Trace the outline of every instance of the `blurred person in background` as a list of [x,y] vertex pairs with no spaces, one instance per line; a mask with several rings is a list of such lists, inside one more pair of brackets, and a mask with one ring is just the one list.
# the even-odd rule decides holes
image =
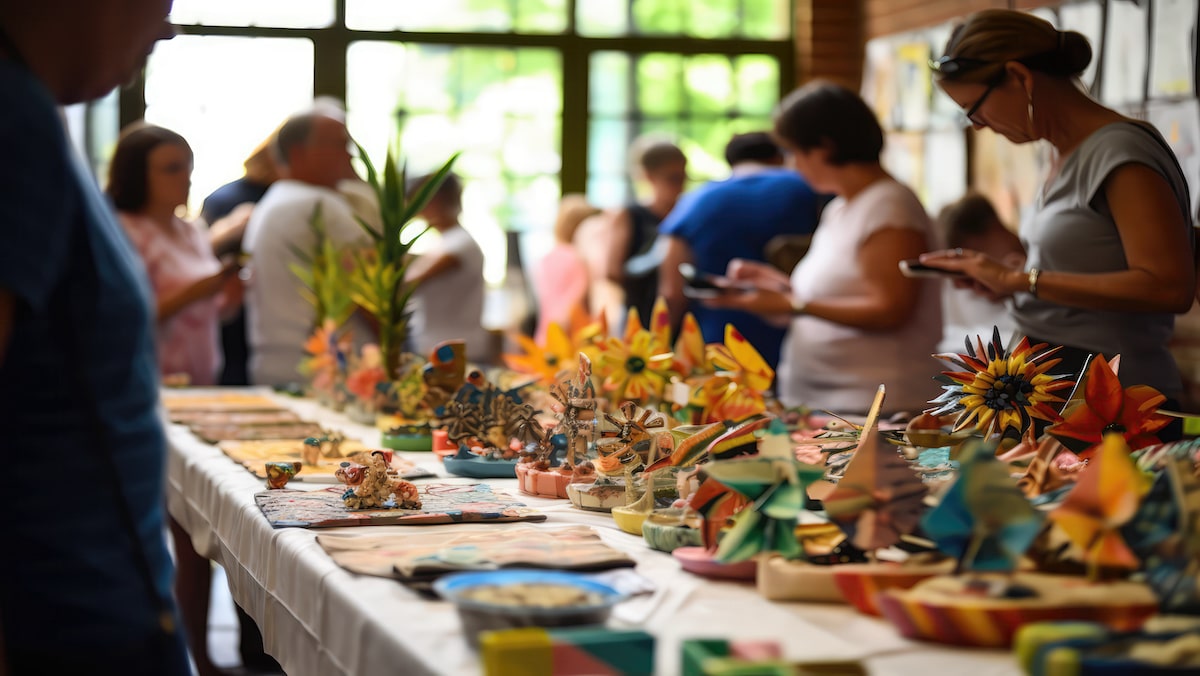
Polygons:
[[580,194],[567,194],[562,197],[554,229],[555,245],[539,262],[534,279],[538,308],[538,325],[534,339],[540,344],[544,343],[549,323],[557,323],[566,329],[574,313],[587,311],[590,280],[586,262],[574,245],[574,239],[579,226],[587,219],[599,213],[599,209],[588,203],[586,197]]

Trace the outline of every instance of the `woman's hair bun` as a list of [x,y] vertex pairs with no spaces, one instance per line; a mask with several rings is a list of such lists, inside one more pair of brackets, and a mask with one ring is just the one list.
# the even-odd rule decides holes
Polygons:
[[1058,31],[1059,42],[1056,59],[1061,75],[1077,76],[1082,74],[1091,62],[1093,57],[1092,48],[1085,36],[1076,31]]

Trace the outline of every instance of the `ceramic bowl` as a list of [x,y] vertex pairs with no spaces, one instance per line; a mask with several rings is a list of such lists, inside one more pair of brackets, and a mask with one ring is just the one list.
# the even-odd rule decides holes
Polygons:
[[[473,646],[477,646],[480,632],[525,627],[556,627],[604,624],[608,619],[614,605],[624,599],[624,595],[611,587],[579,574],[556,571],[529,569],[508,569],[504,570],[458,573],[439,578],[432,587],[440,596],[456,605],[466,639]],[[471,598],[469,592],[480,587],[505,587],[515,585],[542,585],[574,588],[591,596],[588,602],[582,604],[553,607],[502,604]]]

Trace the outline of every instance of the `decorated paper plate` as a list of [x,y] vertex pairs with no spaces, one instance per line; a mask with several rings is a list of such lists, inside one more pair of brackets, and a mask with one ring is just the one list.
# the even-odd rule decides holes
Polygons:
[[883,614],[906,637],[958,645],[1001,648],[1009,647],[1018,628],[1031,622],[1074,620],[1090,620],[1120,631],[1136,630],[1157,611],[1157,600],[1148,586],[1132,582],[1090,582],[1084,578],[1033,573],[1019,573],[1010,577],[998,576],[991,578],[974,577],[969,580],[991,580],[995,584],[1026,590],[1018,598],[978,594],[972,591],[965,576],[932,577],[904,591],[892,590],[879,593],[878,602]]

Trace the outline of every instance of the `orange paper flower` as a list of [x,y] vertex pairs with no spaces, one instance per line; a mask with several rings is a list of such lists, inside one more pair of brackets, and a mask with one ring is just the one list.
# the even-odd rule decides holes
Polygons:
[[1064,409],[1062,421],[1048,428],[1048,432],[1061,440],[1069,447],[1080,448],[1079,454],[1084,457],[1090,455],[1106,433],[1118,433],[1133,450],[1159,443],[1156,433],[1171,421],[1156,411],[1166,401],[1165,396],[1150,386],[1138,385],[1122,388],[1112,363],[1099,358],[1092,361],[1084,377],[1082,397],[1075,397]]

